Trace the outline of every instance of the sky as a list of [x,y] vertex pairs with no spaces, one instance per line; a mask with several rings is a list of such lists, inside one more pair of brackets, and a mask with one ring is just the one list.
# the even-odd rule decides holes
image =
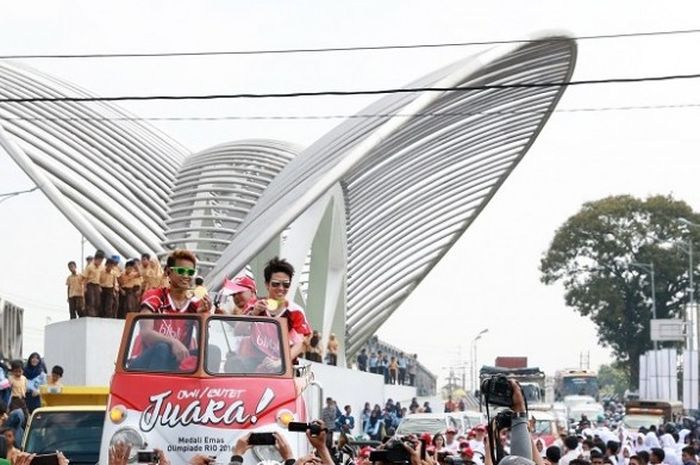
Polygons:
[[[592,368],[610,361],[610,351],[599,344],[594,324],[564,305],[562,287],[541,284],[538,265],[557,228],[586,202],[611,195],[671,194],[700,211],[700,191],[697,187],[699,133],[696,129],[700,108],[685,108],[555,112],[520,165],[461,239],[379,331],[380,338],[414,353],[434,372],[445,376],[447,366],[467,362],[474,337],[481,329],[489,329],[478,343],[478,363],[492,363],[498,355],[522,355],[551,375],[559,368],[578,366],[581,353],[589,354]],[[458,42],[517,39],[542,30],[566,31],[576,36],[700,28],[700,6],[696,2],[608,1],[370,1],[273,1],[243,2],[227,1],[200,2],[130,1],[108,2],[1,2],[0,55],[52,53],[94,53],[277,49]],[[96,60],[27,60],[22,62],[76,84],[98,95],[186,94],[374,89],[402,86],[442,66],[487,49],[487,46],[307,54]],[[43,349],[43,325],[68,318],[64,286],[67,260],[80,260],[81,236],[39,191],[0,202],[0,255],[5,265],[0,271],[0,294],[25,306],[25,353]],[[574,80],[699,73],[700,34],[677,35],[580,41]],[[141,117],[162,117],[354,114],[373,101],[374,97],[343,97],[197,102],[124,102],[120,105]],[[152,122],[155,126],[194,152],[226,141],[259,137],[285,140],[307,146],[337,125],[339,120],[251,120]],[[629,106],[700,104],[700,79],[651,83],[582,86],[566,89],[558,109],[584,109]],[[0,152],[0,193],[30,188],[31,182],[5,153]]]

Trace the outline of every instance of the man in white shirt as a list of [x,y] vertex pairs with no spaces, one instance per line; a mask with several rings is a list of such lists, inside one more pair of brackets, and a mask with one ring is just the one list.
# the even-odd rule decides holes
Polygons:
[[565,453],[559,460],[559,465],[569,465],[570,460],[578,459],[581,453],[578,449],[579,444],[577,436],[567,436],[564,441]]

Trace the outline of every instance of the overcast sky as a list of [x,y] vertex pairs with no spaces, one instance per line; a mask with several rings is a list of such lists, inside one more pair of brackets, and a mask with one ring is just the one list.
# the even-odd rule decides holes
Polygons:
[[[471,339],[483,328],[490,330],[479,343],[479,363],[491,363],[497,355],[524,355],[551,374],[558,368],[578,365],[580,352],[590,352],[593,367],[609,361],[609,351],[599,345],[594,325],[564,305],[562,288],[539,282],[538,264],[557,227],[578,210],[583,202],[615,194],[672,194],[700,210],[700,191],[697,187],[698,108],[555,113],[527,155],[476,222],[380,331],[380,338],[418,354],[436,373],[460,357],[467,360]],[[0,24],[0,54],[244,50],[479,41],[521,38],[538,30],[565,30],[576,36],[700,28],[700,6],[696,2],[588,1],[419,2],[415,1],[233,1],[178,3],[169,1],[71,2],[3,2]],[[100,95],[186,94],[371,89],[400,86],[449,63],[487,48],[479,47],[316,54],[100,60],[34,60],[24,62]],[[65,301],[65,262],[80,259],[80,235],[38,191],[0,204],[0,252],[4,265],[0,271],[0,293],[26,306],[25,352],[43,349],[42,329],[48,318],[55,322],[69,316]],[[700,73],[700,34],[580,41],[574,80]],[[139,116],[216,116],[353,114],[375,99],[371,97],[327,97],[310,99],[196,102],[126,102],[121,105]],[[154,122],[157,127],[195,152],[224,141],[258,137],[286,140],[307,146],[339,123],[335,120],[211,121]],[[699,79],[637,84],[584,86],[567,89],[558,109],[685,104],[700,104]],[[4,153],[0,153],[0,192],[31,188],[31,182]]]

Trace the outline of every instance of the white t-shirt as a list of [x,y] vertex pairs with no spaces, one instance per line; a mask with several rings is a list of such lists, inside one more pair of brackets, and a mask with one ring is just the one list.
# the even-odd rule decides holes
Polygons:
[[558,463],[560,465],[569,465],[570,461],[578,458],[581,454],[578,450],[569,450],[565,455],[561,457]]

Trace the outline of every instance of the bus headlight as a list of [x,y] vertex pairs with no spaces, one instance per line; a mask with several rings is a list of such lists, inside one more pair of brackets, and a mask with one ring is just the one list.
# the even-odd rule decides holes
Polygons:
[[124,421],[127,415],[127,411],[125,407],[121,405],[117,405],[111,408],[109,414],[110,419],[113,423],[118,424]]
[[280,427],[286,430],[289,424],[295,420],[295,416],[291,411],[286,409],[282,409],[277,412],[276,419],[277,422]]
[[132,448],[128,459],[128,463],[134,463],[136,460],[138,451],[144,448],[145,444],[145,440],[138,431],[130,427],[124,427],[115,432],[110,440],[109,444],[110,448],[120,442],[128,445]]

